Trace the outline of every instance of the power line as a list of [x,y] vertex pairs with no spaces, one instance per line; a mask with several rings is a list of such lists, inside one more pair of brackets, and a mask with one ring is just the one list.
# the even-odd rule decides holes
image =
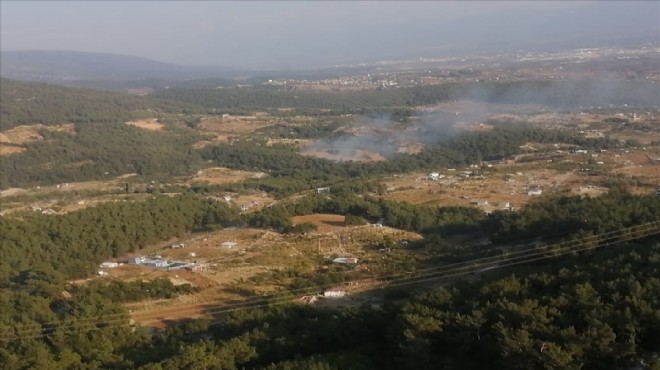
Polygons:
[[[503,256],[487,257],[410,272],[372,277],[372,279],[386,279],[384,287],[401,286],[440,279],[481,272],[492,269],[522,264],[616,244],[656,234],[660,231],[653,226],[660,225],[660,222],[652,222],[571,241],[510,253]],[[82,332],[99,329],[96,325],[104,325],[104,327],[116,327],[128,325],[126,313],[76,319],[62,326],[62,321],[57,322],[29,324],[10,334],[11,327],[4,327],[4,335],[0,335],[0,339],[45,337],[53,334],[55,330],[67,330],[77,332]],[[204,314],[217,314],[289,303],[293,301],[290,296],[298,292],[307,292],[337,285],[336,283],[326,285],[289,291],[268,297],[253,297],[231,304],[218,304],[206,308]],[[184,310],[177,313],[196,312],[197,308],[191,308],[189,303],[185,305],[169,307],[174,310],[183,306]],[[625,232],[638,233],[625,238],[621,238]],[[593,242],[597,244],[586,247],[575,248]],[[149,316],[162,314],[146,314],[143,320],[149,320]],[[86,325],[95,325],[92,328],[81,328]],[[560,252],[550,255],[543,255],[551,252]],[[285,299],[281,302],[277,302],[278,299]],[[420,272],[423,274],[411,276]],[[54,326],[49,328],[43,326]]]
[[[472,267],[477,263],[482,263],[481,268],[486,268],[485,265],[494,263],[508,259],[526,257],[552,249],[557,249],[599,240],[602,242],[604,237],[616,238],[618,234],[628,231],[633,232],[641,232],[637,229],[650,228],[656,226],[660,226],[660,221],[653,222],[617,230],[601,234],[589,236],[569,241],[537,247],[506,253],[508,254],[480,258],[422,269],[412,271],[380,276],[375,276],[347,282],[348,283],[368,279],[394,279],[398,277],[409,276],[421,273],[423,274],[439,270],[450,268],[458,269]],[[336,283],[332,283],[308,288],[302,288],[288,291],[275,295],[270,296],[254,297],[247,298],[232,304],[223,304],[227,307],[230,307],[247,303],[251,301],[261,301],[269,299],[275,299],[279,296],[300,293],[305,293],[327,287],[336,286]],[[29,324],[25,326],[40,326],[52,324],[53,325],[60,324],[62,321],[52,321],[52,322]],[[124,313],[108,315],[103,316],[104,318],[115,317],[124,317]],[[79,319],[76,321],[94,321],[99,317],[90,317],[88,318]],[[169,306],[168,308],[175,309],[182,306],[188,306],[191,304],[187,303],[181,305]]]
[[[422,277],[444,274],[438,277],[448,276],[449,273],[459,274],[476,272],[483,269],[487,263],[492,263],[498,261],[489,261],[477,266],[473,265],[476,261],[493,260],[493,257],[467,261],[461,263],[446,265],[428,269],[416,271],[412,273],[405,273],[376,277],[382,279],[388,279],[385,283],[391,286],[398,281],[404,281],[411,278],[413,282]],[[222,309],[229,310],[235,307],[239,308],[251,304],[267,303],[268,304],[280,298],[296,293],[295,291],[288,291],[283,294],[267,297],[254,297],[232,304],[218,304],[216,309]],[[105,315],[104,320],[98,321],[99,317],[94,317],[77,320],[64,326],[70,328],[87,324],[109,324],[126,321],[125,314]],[[517,259],[533,257],[543,254],[545,252],[536,252],[540,249],[546,250],[550,247],[555,247],[562,246],[563,243],[534,249],[528,255],[511,258],[505,258],[495,257],[501,262],[512,261]],[[43,326],[49,323],[43,323],[41,324],[33,324],[22,327],[20,331],[24,333],[39,330],[44,330]],[[601,235],[603,235],[619,233],[636,229],[653,224],[653,223],[634,227],[623,229]],[[595,235],[575,241],[582,244],[589,241],[600,235]],[[317,290],[324,287],[319,285],[319,287],[300,289],[296,291],[310,291],[313,289]],[[452,266],[458,266],[454,268],[444,271],[436,272],[436,270],[446,268]],[[416,276],[408,276],[421,271],[426,271],[426,273]],[[114,320],[109,320],[111,316],[117,316],[121,318]],[[32,325],[38,325],[40,326],[32,330],[28,329]],[[169,308],[175,310],[181,306],[174,306]],[[53,322],[52,325],[61,324],[61,322]],[[569,250],[567,253],[575,252],[575,250]],[[528,251],[521,251],[517,253],[530,252]],[[44,328],[53,330],[56,328]],[[330,284],[326,286],[337,285],[335,284]],[[398,275],[403,277],[396,278]],[[527,260],[525,260],[519,263],[523,263]],[[488,266],[491,268],[495,266]]]
[[[409,279],[413,282],[422,277],[430,276],[441,273],[445,274],[452,273],[459,275],[465,273],[469,273],[476,272],[485,267],[485,262],[478,266],[473,266],[465,270],[467,266],[462,266],[442,272],[433,272],[436,270],[445,268],[451,266],[472,264],[476,261],[494,259],[492,258],[485,258],[476,260],[466,261],[462,263],[441,266],[434,268],[426,269],[427,273],[413,277],[404,277],[393,279],[393,277],[407,275],[412,273],[407,273],[377,277],[381,279],[389,279],[386,284],[392,285],[397,281]],[[255,304],[264,303],[269,304],[278,299],[295,293],[296,291],[290,291],[283,294],[267,297],[256,297],[248,299],[232,304],[216,305],[217,309],[231,310],[233,306],[239,308],[251,304]],[[73,323],[63,326],[70,328],[87,324],[111,324],[118,321],[121,322],[125,321],[125,314],[116,314],[121,319],[109,320],[109,316],[104,316],[105,320],[97,321],[99,317],[80,319]],[[632,230],[654,224],[654,223],[623,229],[601,235],[614,234]],[[512,260],[531,257],[542,254],[537,252],[526,256],[522,256],[511,258],[500,259],[500,262],[512,261]],[[598,236],[592,236],[575,241],[581,244],[589,241]],[[532,252],[539,249],[548,249],[548,247],[553,247],[561,246],[562,243],[556,245],[539,248],[535,248]],[[308,291],[312,289],[320,290],[321,286],[309,289],[299,289],[298,291]],[[25,333],[30,331],[23,327],[21,331]],[[39,330],[43,330],[43,326],[35,329]],[[569,250],[567,253],[576,252],[573,250]],[[177,306],[170,308],[176,310]],[[34,325],[46,325],[45,324],[31,324]],[[637,236],[633,238],[642,237],[643,236]],[[56,321],[52,324],[58,324]],[[50,328],[51,331],[56,328]],[[328,286],[333,285],[337,284],[329,284]],[[550,258],[555,256],[547,256]],[[524,261],[518,263],[524,263]],[[444,276],[438,276],[437,278]]]
[[[660,231],[654,230],[653,232],[642,236],[636,236],[625,239],[615,239],[603,244],[599,244],[582,248],[574,248],[557,254],[544,256],[545,252],[535,253],[527,256],[504,259],[500,261],[509,263],[494,265],[487,265],[492,269],[510,266],[559,256],[563,255],[615,244],[636,239],[640,237],[650,236]],[[484,272],[484,264],[477,266],[473,266],[468,268],[462,267],[451,269],[446,271],[426,273],[418,276],[404,277],[385,281],[385,287],[410,284],[425,280],[433,280],[441,278],[451,277],[480,272]],[[221,312],[226,308],[218,304],[216,310],[211,309],[205,312],[209,313]],[[267,299],[260,302],[269,302]]]

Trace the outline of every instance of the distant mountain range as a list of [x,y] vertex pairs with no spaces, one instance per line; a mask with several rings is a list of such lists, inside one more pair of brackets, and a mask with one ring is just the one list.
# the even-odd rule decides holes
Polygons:
[[0,55],[0,76],[13,79],[22,80],[61,83],[87,80],[102,81],[130,81],[150,79],[180,80],[203,78],[233,77],[245,73],[235,68],[196,66],[186,66],[156,61],[144,58],[113,54],[70,51],[2,51]]
[[256,84],[263,80],[282,78],[314,79],[331,77],[344,73],[368,73],[370,67],[381,68],[380,62],[423,57],[470,55],[510,52],[521,50],[536,52],[591,47],[660,47],[660,3],[653,1],[599,1],[582,7],[543,12],[522,10],[515,13],[516,22],[507,22],[506,17],[515,16],[501,12],[442,22],[412,22],[395,19],[381,20],[371,28],[371,35],[378,30],[376,43],[373,38],[358,36],[364,34],[363,25],[353,24],[336,30],[334,41],[342,44],[342,52],[332,58],[328,57],[327,44],[322,42],[313,34],[303,34],[294,47],[283,50],[313,68],[290,70],[248,70],[240,68],[216,66],[192,66],[172,64],[139,57],[113,54],[70,51],[0,51],[0,76],[5,78],[117,90],[151,88],[156,89],[176,85],[213,87],[228,84]]

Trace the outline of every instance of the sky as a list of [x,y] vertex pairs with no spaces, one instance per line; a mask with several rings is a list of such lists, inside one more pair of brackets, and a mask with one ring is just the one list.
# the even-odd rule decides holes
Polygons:
[[[579,41],[590,30],[601,37],[608,36],[596,29],[620,20],[615,14],[636,13],[646,33],[657,31],[660,39],[660,13],[648,14],[657,2],[500,1],[262,1],[28,1],[1,0],[0,5],[0,50],[68,50],[122,54],[187,65],[206,65],[251,68],[292,68],[326,66],[351,63],[369,59],[383,59],[416,56],[433,57],[450,51],[485,48],[511,47],[555,40]],[[605,16],[590,16],[585,10],[595,6],[611,8]],[[561,20],[566,14],[577,18],[566,24]]]

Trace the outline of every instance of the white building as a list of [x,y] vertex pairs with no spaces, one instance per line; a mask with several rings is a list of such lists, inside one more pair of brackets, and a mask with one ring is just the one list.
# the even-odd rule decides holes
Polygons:
[[441,178],[440,175],[441,177],[440,173],[434,172],[430,173],[429,172],[428,178],[432,180],[437,180]]
[[336,258],[331,262],[335,263],[342,264],[354,264],[358,263],[358,259],[356,258],[342,257],[338,257],[340,258]]
[[334,298],[338,298],[343,297],[346,295],[346,292],[343,290],[335,288],[331,288],[323,292],[323,294],[324,297]]
[[130,258],[128,261],[129,264],[133,264],[138,265],[136,264],[141,264],[145,261],[145,257],[141,256],[141,257]]
[[238,243],[234,242],[227,241],[222,243],[221,242],[221,247],[224,248],[230,249],[236,245]]
[[542,190],[540,189],[531,189],[533,190],[529,190],[528,193],[529,196],[538,196],[542,194]]
[[114,268],[119,266],[119,263],[115,262],[104,262],[99,265],[101,266],[99,267],[108,269],[110,268]]

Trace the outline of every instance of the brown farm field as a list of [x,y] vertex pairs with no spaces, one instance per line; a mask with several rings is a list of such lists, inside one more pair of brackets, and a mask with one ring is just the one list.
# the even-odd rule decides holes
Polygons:
[[305,223],[310,223],[315,225],[318,227],[317,232],[321,233],[330,232],[334,232],[340,230],[344,228],[344,221],[345,217],[343,215],[327,214],[311,214],[313,215],[298,216],[291,218],[294,225]]
[[204,132],[209,132],[234,136],[250,134],[257,130],[278,123],[275,119],[269,116],[260,116],[256,115],[250,116],[233,116],[227,115],[223,117],[209,117],[203,120],[197,127]]
[[6,131],[0,132],[0,157],[20,153],[26,150],[23,145],[30,142],[44,140],[44,137],[39,132],[43,130],[56,131],[72,133],[74,132],[74,124],[65,124],[48,126],[46,125],[38,124],[36,125],[28,125],[18,126]]
[[[167,321],[203,314],[211,307],[221,307],[242,302],[246,299],[258,299],[265,294],[280,294],[285,287],[267,281],[251,282],[250,278],[293,267],[313,270],[319,263],[338,256],[345,257],[372,258],[376,252],[365,247],[373,243],[381,242],[386,236],[392,240],[417,240],[420,235],[386,227],[359,226],[343,227],[343,216],[323,214],[317,214],[296,218],[294,222],[310,222],[322,225],[323,229],[308,235],[294,235],[280,234],[261,229],[227,229],[193,235],[148,248],[144,251],[144,255],[158,255],[169,261],[195,262],[206,267],[202,271],[194,272],[183,270],[170,271],[150,267],[127,265],[108,270],[110,278],[125,280],[149,280],[161,277],[169,278],[176,284],[187,283],[202,289],[198,294],[168,300],[145,301],[126,305],[132,312],[133,319],[142,324],[157,327],[164,327]],[[172,249],[168,247],[174,243],[184,243],[184,248]],[[107,279],[108,277],[98,277],[95,279]]]
[[27,150],[23,147],[19,146],[11,145],[0,144],[0,156],[6,156],[8,155],[20,153],[25,151]]
[[136,127],[147,130],[154,131],[158,131],[163,129],[164,125],[159,122],[157,118],[148,118],[150,119],[146,119],[126,122],[127,125],[135,126]]
[[252,172],[237,170],[221,167],[213,167],[201,170],[188,179],[185,183],[189,185],[208,184],[212,185],[217,184],[224,184],[228,183],[239,182],[249,178],[260,178],[267,175],[260,172]]
[[10,144],[24,144],[28,142],[41,140],[45,139],[39,133],[39,131],[44,130],[63,132],[74,133],[74,124],[49,125],[37,124],[35,125],[28,125],[18,126],[6,131],[0,132],[0,142]]

